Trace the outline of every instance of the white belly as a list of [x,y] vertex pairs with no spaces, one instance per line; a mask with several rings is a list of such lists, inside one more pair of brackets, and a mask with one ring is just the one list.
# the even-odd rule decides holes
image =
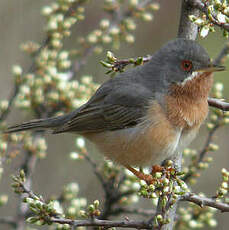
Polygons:
[[160,164],[162,161],[171,157],[175,154],[182,150],[192,141],[195,136],[196,132],[194,133],[187,134],[180,131],[174,131],[174,137],[172,141],[167,144],[162,146],[166,138],[160,137],[160,139],[155,138],[151,136],[146,136],[147,129],[142,129],[142,127],[135,127],[121,130],[113,131],[107,131],[102,133],[96,134],[89,134],[85,136],[97,146],[98,150],[110,159],[118,163],[123,165],[138,166],[151,166],[155,164]]

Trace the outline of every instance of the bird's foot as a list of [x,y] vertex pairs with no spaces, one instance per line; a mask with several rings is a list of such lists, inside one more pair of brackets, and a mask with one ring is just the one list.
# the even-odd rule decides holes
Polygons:
[[166,164],[162,166],[158,165],[156,165],[152,166],[152,170],[150,174],[146,174],[140,171],[139,171],[128,165],[125,165],[126,168],[130,171],[138,178],[141,180],[143,180],[149,185],[155,183],[155,181],[159,178],[156,175],[156,173],[160,173],[166,177],[170,178],[170,176],[176,174],[177,170],[170,164]]
[[154,165],[153,164],[151,173],[152,175],[158,172],[162,172],[166,169],[164,168],[166,167],[158,165]]

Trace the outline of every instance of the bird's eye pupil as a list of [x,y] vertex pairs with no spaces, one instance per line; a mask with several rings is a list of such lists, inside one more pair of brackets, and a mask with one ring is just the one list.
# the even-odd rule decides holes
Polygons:
[[186,68],[190,67],[189,66],[189,63],[185,63],[184,66]]
[[192,67],[192,62],[187,60],[183,60],[181,64],[183,70],[188,71],[190,71]]

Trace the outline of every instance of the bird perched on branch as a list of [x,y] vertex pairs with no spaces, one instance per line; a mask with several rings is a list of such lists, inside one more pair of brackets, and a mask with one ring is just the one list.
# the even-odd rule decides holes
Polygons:
[[213,83],[213,72],[225,70],[223,66],[218,66],[213,64],[204,48],[194,41],[179,38],[169,42],[156,52],[152,57],[150,61],[143,65],[126,71],[109,80],[100,86],[100,87],[87,103],[70,113],[62,116],[44,119],[34,120],[10,127],[5,131],[9,133],[33,129],[52,129],[54,134],[68,132],[80,134],[95,144],[100,152],[112,160],[124,166],[140,178],[149,182],[150,177],[134,169],[132,166],[151,166],[160,163],[164,160],[170,158],[182,150],[193,140],[206,117],[208,113],[208,105],[207,98]]

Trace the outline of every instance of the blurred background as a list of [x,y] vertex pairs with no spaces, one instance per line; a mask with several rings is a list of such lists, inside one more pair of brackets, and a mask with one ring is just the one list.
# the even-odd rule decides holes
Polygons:
[[[44,20],[40,13],[41,7],[50,2],[49,0],[31,1],[32,0],[8,1],[0,0],[0,99],[4,99],[8,98],[13,87],[11,69],[13,64],[20,64],[24,70],[28,69],[31,63],[29,58],[18,48],[23,41],[32,40],[39,42],[44,39],[44,31],[43,33]],[[38,192],[46,197],[53,193],[58,194],[63,186],[72,181],[77,181],[81,187],[80,194],[88,198],[89,202],[96,199],[102,200],[101,187],[89,165],[85,161],[74,162],[69,159],[69,153],[74,150],[74,145],[75,137],[69,134],[55,136],[47,135],[48,141],[48,155],[46,159],[40,161],[37,165],[33,180],[34,186],[33,190]],[[136,42],[132,45],[123,44],[119,51],[114,51],[115,55],[120,58],[136,57],[151,54],[159,48],[164,43],[176,37],[179,20],[180,4],[181,1],[177,0],[170,1],[162,0],[160,3],[160,10],[155,13],[153,22],[140,22],[136,31]],[[209,196],[213,195],[220,182],[220,172],[222,167],[229,168],[229,140],[228,142],[229,126],[218,130],[215,141],[221,148],[213,154],[214,161],[209,169],[204,172],[199,181],[193,188],[193,192],[204,192]],[[79,35],[87,34],[100,20],[104,16],[100,13],[102,1],[91,1],[90,6],[86,10],[86,20],[76,26],[72,36],[66,43],[66,47],[73,47],[76,43],[75,37]],[[0,188],[0,193],[8,193],[10,197],[9,204],[0,210],[0,216],[13,215],[16,210],[16,196],[12,191],[10,187],[11,182],[9,176],[17,171],[23,157],[19,155],[13,162],[7,165]],[[104,50],[100,58],[91,57],[88,63],[83,69],[82,74],[93,74],[96,82],[102,83],[109,77],[104,74],[106,70],[99,64],[99,61],[105,59],[106,53]],[[208,51],[212,58],[216,57],[227,40],[222,37],[220,30],[199,41]],[[216,73],[215,80],[223,82],[225,87],[224,92],[225,98],[229,98],[229,76],[228,72]],[[11,124],[30,119],[31,117],[21,111],[13,110],[8,120]],[[218,230],[227,230],[229,222],[228,214],[218,212]],[[191,146],[200,150],[206,138],[206,127],[203,127],[199,135]],[[95,159],[101,159],[103,158],[92,149],[91,153]],[[140,203],[144,207],[150,207],[147,201],[142,198]],[[0,229],[8,229],[8,228],[0,224]],[[226,64],[228,67],[229,59]]]

